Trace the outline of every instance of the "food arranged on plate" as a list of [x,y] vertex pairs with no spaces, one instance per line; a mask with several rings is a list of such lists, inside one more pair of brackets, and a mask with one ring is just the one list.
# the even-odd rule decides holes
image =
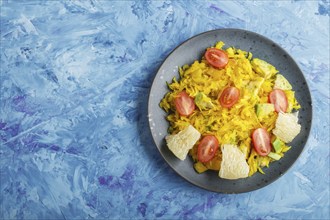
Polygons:
[[224,48],[224,43],[220,41],[213,47],[207,48],[205,53],[201,60],[196,60],[190,65],[185,65],[179,69],[179,79],[174,77],[171,83],[166,82],[170,90],[161,101],[160,106],[169,114],[166,118],[169,123],[168,134],[165,138],[168,147],[178,159],[185,160],[188,154],[193,158],[195,170],[200,173],[210,170],[214,170],[218,172],[220,178],[229,179],[236,179],[249,177],[258,171],[264,173],[263,168],[269,166],[271,162],[280,160],[290,148],[289,144],[300,132],[301,127],[298,121],[298,110],[300,106],[295,97],[295,93],[287,79],[271,64],[263,60],[253,57],[252,53],[233,47]]

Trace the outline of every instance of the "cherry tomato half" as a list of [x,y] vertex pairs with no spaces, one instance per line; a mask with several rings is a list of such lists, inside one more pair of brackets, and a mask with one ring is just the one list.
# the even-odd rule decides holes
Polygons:
[[197,151],[198,160],[203,163],[208,162],[213,159],[214,156],[219,147],[219,143],[216,137],[212,135],[208,135],[203,137],[198,146],[198,153]]
[[233,106],[238,100],[240,95],[240,92],[238,88],[234,87],[226,87],[222,92],[219,98],[219,101],[222,107],[229,108]]
[[274,89],[269,95],[269,102],[273,104],[274,104],[275,110],[275,111],[279,113],[280,112],[286,112],[286,111],[288,107],[288,101],[286,95],[284,91],[280,89]]
[[174,101],[175,107],[179,114],[183,116],[187,116],[191,114],[195,109],[195,106],[194,99],[189,96],[185,91],[181,91],[175,98]]
[[209,64],[216,68],[222,68],[226,66],[228,62],[229,59],[227,54],[222,50],[214,48],[209,48],[205,53],[205,58]]
[[252,134],[252,137],[254,148],[259,155],[264,156],[268,155],[269,154],[271,150],[271,146],[270,137],[266,129],[262,128],[258,128],[254,130]]

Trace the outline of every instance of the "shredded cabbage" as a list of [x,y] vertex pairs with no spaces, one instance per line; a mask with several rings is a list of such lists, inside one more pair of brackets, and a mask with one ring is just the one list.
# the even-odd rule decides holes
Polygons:
[[[278,72],[274,66],[260,59],[254,58],[251,52],[244,51],[233,47],[230,47],[225,50],[229,57],[229,61],[225,68],[221,69],[212,68],[203,57],[200,61],[196,60],[190,65],[185,65],[179,69],[179,79],[173,78],[172,82],[167,83],[170,90],[160,102],[160,107],[170,114],[166,117],[170,124],[168,132],[174,134],[182,130],[190,124],[195,128],[203,135],[210,134],[216,136],[220,145],[229,144],[237,145],[244,154],[250,169],[249,176],[253,175],[257,171],[263,173],[262,167],[268,167],[270,162],[274,160],[268,156],[264,157],[257,154],[252,145],[251,133],[255,128],[264,127],[270,133],[274,129],[277,116],[275,111],[270,113],[261,120],[257,117],[255,108],[257,104],[264,103],[268,103],[268,95],[272,91],[276,77]],[[180,116],[176,110],[173,101],[177,94],[183,90],[196,101],[198,106],[192,114],[188,116]],[[229,109],[221,107],[218,101],[218,97],[222,90],[229,86],[234,86],[240,90],[240,98],[238,102]],[[197,159],[198,141],[190,153],[195,163],[194,168],[199,172],[203,172],[208,169],[219,170],[221,162],[221,150],[218,150],[215,157],[209,162],[201,164]],[[288,98],[290,109],[299,109],[300,106],[295,98],[293,91],[286,91]],[[281,157],[290,147],[284,145],[280,153]],[[224,43],[220,41],[214,46],[219,49],[223,49]],[[276,138],[272,135],[272,140]]]

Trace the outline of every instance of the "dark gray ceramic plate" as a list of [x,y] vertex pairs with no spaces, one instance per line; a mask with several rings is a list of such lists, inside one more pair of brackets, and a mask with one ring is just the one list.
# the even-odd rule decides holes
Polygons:
[[[280,177],[290,168],[300,155],[307,141],[311,127],[312,113],[312,106],[310,92],[303,74],[296,63],[288,53],[277,44],[270,40],[256,33],[238,29],[220,29],[203,33],[193,37],[184,42],[172,51],[160,67],[155,77],[149,94],[148,113],[150,129],[155,143],[161,154],[169,165],[182,177],[191,183],[202,188],[212,191],[224,193],[242,193],[258,189],[271,183]],[[174,76],[178,78],[178,67],[186,64],[190,64],[195,60],[200,60],[206,48],[212,46],[218,41],[222,41],[226,44],[225,47],[233,46],[243,50],[252,52],[253,56],[264,60],[274,65],[291,83],[296,94],[296,98],[302,107],[299,112],[299,122],[302,127],[300,134],[290,144],[292,147],[280,161],[273,162],[269,168],[264,169],[265,175],[258,173],[248,178],[237,180],[228,180],[219,178],[217,172],[212,171],[208,171],[202,174],[197,174],[194,169],[192,159],[188,156],[185,161],[181,161],[172,154],[167,147],[164,138],[167,134],[167,130],[169,125],[165,118],[167,114],[159,107],[159,103],[166,93],[169,91],[166,85],[166,81],[170,83]]]

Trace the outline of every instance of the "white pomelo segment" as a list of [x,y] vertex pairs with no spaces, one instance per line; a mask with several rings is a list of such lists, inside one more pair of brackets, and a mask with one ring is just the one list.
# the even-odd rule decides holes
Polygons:
[[169,135],[165,137],[168,147],[171,150],[175,156],[181,160],[185,160],[186,157],[189,151],[195,144],[200,138],[201,134],[191,125],[190,125],[185,128],[185,129],[174,135]]
[[275,128],[273,131],[274,136],[275,135],[281,140],[286,143],[290,142],[299,134],[301,130],[301,126],[298,122],[298,114],[288,113],[284,113],[280,112],[276,121]]
[[245,159],[245,156],[239,149],[236,145],[224,144],[221,149],[222,151],[222,158],[221,167],[219,172],[219,176],[222,178],[227,179],[235,179],[244,178],[248,177],[249,171],[249,167]]

